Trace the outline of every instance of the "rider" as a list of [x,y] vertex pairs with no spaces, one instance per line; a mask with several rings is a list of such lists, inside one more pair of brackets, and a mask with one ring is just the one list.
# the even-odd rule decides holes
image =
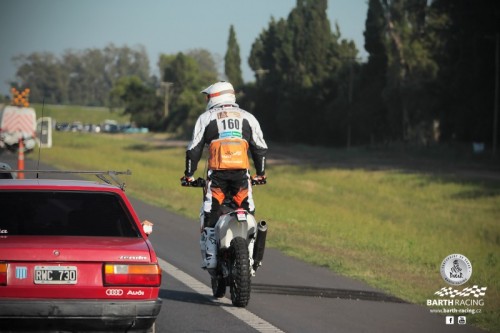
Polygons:
[[[206,95],[207,106],[206,111],[197,118],[192,140],[186,150],[186,167],[181,182],[187,185],[195,180],[194,175],[205,145],[209,145],[208,170],[208,185],[203,205],[202,224],[203,229],[200,244],[203,259],[202,268],[214,268],[216,264],[216,246],[214,241],[215,225],[218,219],[218,210],[225,198],[231,199],[239,206],[254,214],[255,208],[250,181],[262,182],[266,180],[265,169],[265,160],[267,148],[259,123],[253,115],[238,107],[233,87],[230,82],[221,81],[213,84],[200,92]],[[250,177],[248,152],[249,150],[256,170],[256,176]]]

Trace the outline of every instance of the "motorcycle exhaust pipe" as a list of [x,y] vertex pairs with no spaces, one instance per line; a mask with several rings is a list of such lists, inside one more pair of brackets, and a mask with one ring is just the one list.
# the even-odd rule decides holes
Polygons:
[[254,265],[253,265],[255,270],[259,267],[263,258],[265,249],[265,245],[267,233],[267,223],[264,221],[260,221],[257,226],[257,234],[254,246],[254,254],[253,252]]

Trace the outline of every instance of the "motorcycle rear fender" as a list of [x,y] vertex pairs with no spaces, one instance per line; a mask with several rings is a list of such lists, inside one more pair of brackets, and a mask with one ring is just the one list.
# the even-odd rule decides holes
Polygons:
[[255,238],[257,230],[257,224],[255,219],[252,214],[247,214],[247,221],[239,222],[234,215],[226,214],[220,217],[215,227],[216,238],[221,249],[230,247],[231,240],[237,237],[242,237],[248,241],[251,237]]

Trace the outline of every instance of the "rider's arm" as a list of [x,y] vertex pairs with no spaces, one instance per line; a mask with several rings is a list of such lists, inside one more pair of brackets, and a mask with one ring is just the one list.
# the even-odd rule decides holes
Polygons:
[[265,176],[266,158],[267,150],[268,148],[263,136],[263,134],[259,123],[255,117],[251,114],[247,114],[247,118],[250,129],[250,142],[249,140],[250,151],[256,170],[256,174],[260,176]]
[[192,140],[188,146],[186,151],[185,176],[189,177],[193,176],[197,168],[198,163],[202,155],[205,142],[205,134],[207,123],[206,114],[202,114],[197,120],[193,133],[193,137]]

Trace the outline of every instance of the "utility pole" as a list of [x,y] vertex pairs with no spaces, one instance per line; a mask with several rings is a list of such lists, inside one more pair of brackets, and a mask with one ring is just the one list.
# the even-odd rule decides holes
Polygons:
[[347,138],[346,147],[349,149],[351,145],[351,138],[352,126],[351,122],[352,114],[352,105],[354,77],[353,67],[353,63],[356,61],[361,60],[361,59],[354,56],[350,56],[352,57],[344,57],[340,58],[348,61],[349,69],[348,95],[348,99],[347,122]]
[[492,152],[493,156],[496,156],[497,143],[498,133],[498,119],[499,97],[499,55],[500,51],[499,48],[500,38],[500,34],[497,32],[495,40],[495,80],[494,103],[494,108],[493,131],[493,139]]
[[350,148],[351,144],[351,136],[352,126],[351,122],[352,114],[352,105],[353,85],[353,61],[355,61],[355,59],[353,59],[349,61],[349,79],[348,100],[349,105],[348,110],[348,119],[347,148]]
[[170,88],[173,84],[173,82],[161,82],[160,84],[164,91],[164,118],[167,118],[169,114],[169,106],[168,108],[169,102],[169,94]]

